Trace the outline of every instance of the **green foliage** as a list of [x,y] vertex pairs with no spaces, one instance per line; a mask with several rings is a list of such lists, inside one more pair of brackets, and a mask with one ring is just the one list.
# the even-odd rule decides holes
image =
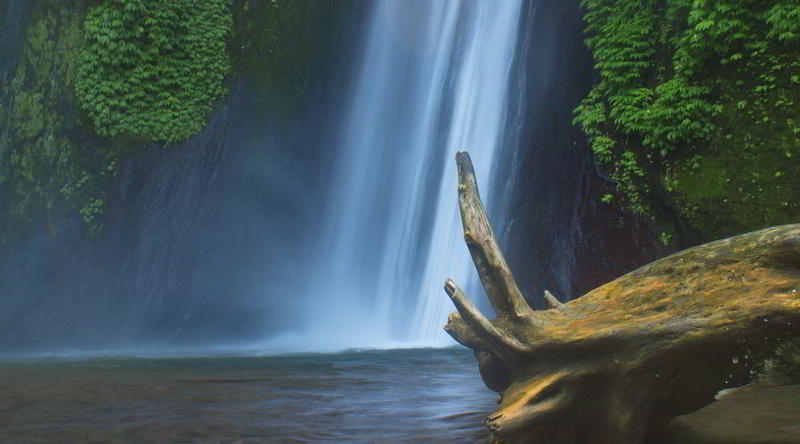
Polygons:
[[102,225],[99,223],[97,218],[102,215],[104,211],[103,209],[104,203],[102,199],[96,198],[90,198],[82,208],[80,208],[79,212],[83,221],[90,229],[90,233],[95,234],[101,229]]
[[776,2],[765,14],[766,21],[770,26],[767,36],[783,41],[792,41],[800,38],[800,4],[793,0],[785,0],[780,2]]
[[225,93],[224,79],[230,69],[230,61],[226,49],[226,39],[231,30],[232,18],[227,0],[184,1],[176,0],[109,0],[89,11],[84,24],[85,43],[77,73],[76,91],[79,104],[93,120],[98,134],[111,137],[123,135],[163,142],[178,142],[201,130],[215,101]]
[[[599,165],[609,172],[625,205],[633,211],[662,220],[658,213],[670,206],[687,219],[691,228],[705,238],[792,220],[792,214],[800,214],[800,209],[786,193],[800,185],[800,179],[780,171],[785,152],[794,156],[800,148],[798,108],[800,73],[800,4],[795,0],[584,0],[587,44],[594,56],[597,79],[590,93],[575,110],[575,121],[590,138],[590,146]],[[747,205],[758,204],[779,209],[763,220],[742,215],[745,195],[750,199]],[[736,223],[722,223],[702,210],[705,205]],[[757,170],[758,176],[745,178],[742,169]]]

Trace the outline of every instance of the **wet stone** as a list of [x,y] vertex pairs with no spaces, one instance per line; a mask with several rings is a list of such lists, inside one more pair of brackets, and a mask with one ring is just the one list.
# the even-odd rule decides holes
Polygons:
[[748,390],[744,389],[735,391],[715,402],[695,412],[674,418],[669,425],[669,444],[800,444],[800,384],[796,385],[778,386]]

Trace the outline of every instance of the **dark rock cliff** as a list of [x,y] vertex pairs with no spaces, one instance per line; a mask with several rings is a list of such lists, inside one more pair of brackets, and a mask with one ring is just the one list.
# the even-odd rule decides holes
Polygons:
[[529,148],[521,151],[511,174],[509,223],[503,235],[509,261],[525,294],[534,298],[534,304],[541,304],[541,294],[546,288],[563,300],[573,299],[593,288],[671,251],[658,242],[657,235],[648,224],[619,208],[599,201],[609,185],[596,169],[584,135],[572,124],[573,110],[588,91],[593,79],[591,55],[584,45],[582,14],[578,0],[559,2],[536,0],[529,3],[527,25],[530,31],[524,75],[527,89],[521,98],[524,118],[521,139]]

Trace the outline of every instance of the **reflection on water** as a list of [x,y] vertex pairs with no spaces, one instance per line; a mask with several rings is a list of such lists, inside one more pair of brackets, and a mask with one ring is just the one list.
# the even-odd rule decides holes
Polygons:
[[463,349],[434,349],[352,352],[336,354],[258,357],[222,357],[167,359],[109,358],[85,360],[48,359],[5,361],[0,363],[0,442],[313,442],[327,440],[354,442],[484,442],[487,437],[482,420],[493,408],[496,396],[482,385],[471,352]]

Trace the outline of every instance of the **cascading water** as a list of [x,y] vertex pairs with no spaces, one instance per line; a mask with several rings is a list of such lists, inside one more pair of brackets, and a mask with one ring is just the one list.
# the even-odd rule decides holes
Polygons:
[[319,242],[318,266],[303,302],[306,311],[305,328],[297,339],[307,347],[382,347],[399,345],[443,345],[450,341],[441,329],[451,308],[441,288],[444,279],[451,276],[475,294],[476,276],[463,240],[456,198],[455,152],[467,149],[473,158],[481,189],[487,190],[494,160],[502,147],[513,60],[517,43],[521,6],[520,1],[418,0],[413,1],[379,0],[372,8],[363,54],[353,82],[351,100],[342,111],[343,125],[325,219],[326,229]]

